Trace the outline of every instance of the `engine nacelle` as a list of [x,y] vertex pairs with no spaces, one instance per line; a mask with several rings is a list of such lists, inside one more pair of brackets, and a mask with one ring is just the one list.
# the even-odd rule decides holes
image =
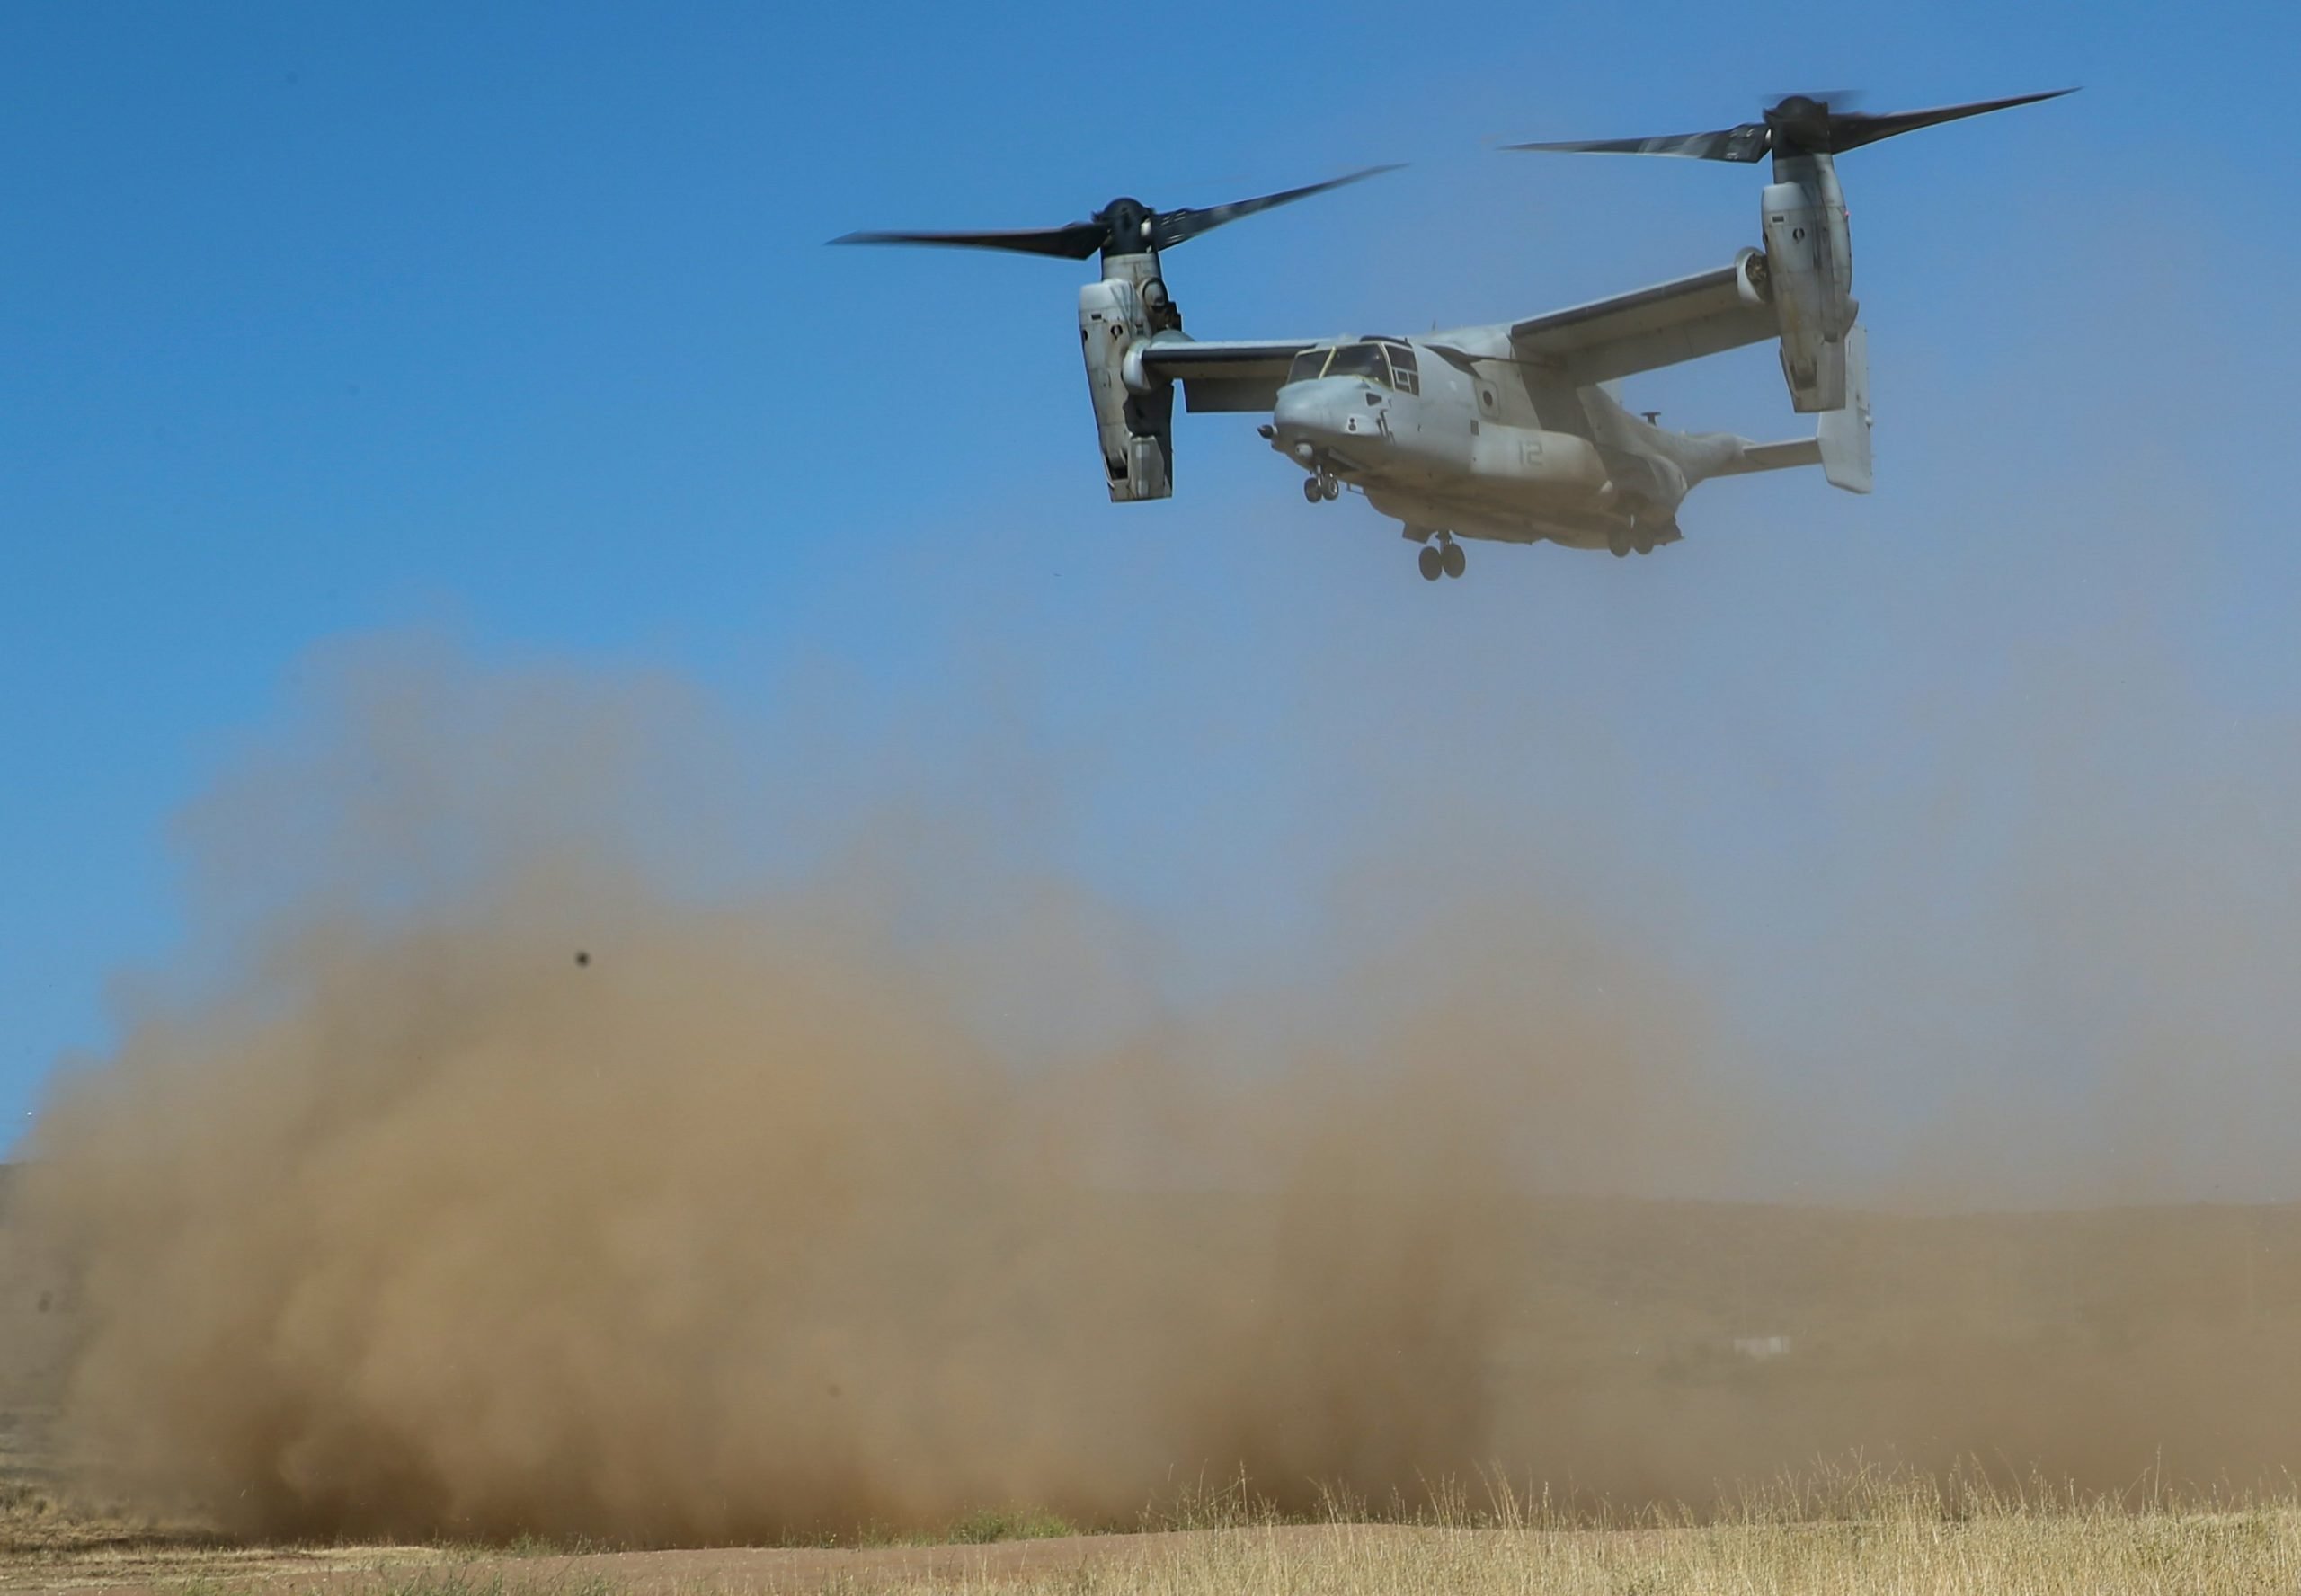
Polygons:
[[[1172,494],[1172,421],[1174,397],[1171,384],[1142,384],[1139,355],[1132,363],[1136,386],[1130,384],[1130,357],[1152,332],[1155,306],[1145,302],[1150,284],[1161,306],[1165,302],[1164,286],[1156,276],[1155,257],[1106,257],[1106,278],[1079,289],[1079,317],[1084,359],[1110,497],[1113,501],[1165,499]],[[1141,283],[1122,273],[1138,258],[1150,263]]]
[[1851,295],[1852,262],[1846,209],[1829,156],[1777,157],[1776,181],[1763,191],[1762,215],[1769,283],[1780,334],[1780,359],[1796,412],[1812,413],[1840,410],[1847,402],[1844,340],[1859,311]]

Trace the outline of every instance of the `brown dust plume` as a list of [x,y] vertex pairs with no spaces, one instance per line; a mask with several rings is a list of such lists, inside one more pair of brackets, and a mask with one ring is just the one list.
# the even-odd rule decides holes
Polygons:
[[[2254,1206],[1975,1212],[1994,1189],[2037,1205],[2098,1201],[2138,1169],[2200,1189],[2233,1148],[2273,1166],[2287,1034],[2262,980],[2288,900],[2220,893],[2209,981],[2146,933],[2217,877],[2219,837],[2119,823],[2117,849],[2031,847],[2042,880],[2115,856],[2124,883],[2072,930],[2027,888],[1973,901],[1945,955],[1849,919],[1843,956],[1918,1020],[1959,999],[1961,961],[2045,947],[2048,996],[2119,988],[2147,1024],[2110,1033],[2107,1075],[1984,1079],[1897,1148],[1733,1070],[1758,1006],[1829,996],[1807,971],[1757,995],[1712,990],[1673,966],[1670,936],[1634,935],[1497,845],[1482,880],[1420,900],[1358,885],[1294,976],[1174,998],[1153,927],[1012,851],[990,810],[1034,785],[1017,759],[875,812],[840,812],[835,732],[771,740],[765,781],[676,683],[481,669],[451,652],[391,644],[332,667],[300,732],[254,749],[183,824],[191,888],[183,965],[130,991],[116,1053],[61,1071],[6,1199],[0,1351],[61,1338],[58,1441],[85,1487],[259,1536],[551,1534],[656,1544],[937,1526],[979,1507],[1026,1503],[1117,1523],[1193,1480],[1237,1471],[1296,1505],[1330,1485],[1380,1501],[1478,1467],[1624,1501],[1710,1501],[1742,1481],[1843,1456],[2129,1487],[2144,1477],[2252,1485],[2301,1466],[2301,1210]],[[1801,1176],[1864,1157],[1886,1195],[1932,1194],[1947,1215],[1692,1201],[1721,1193],[1797,1195]],[[1867,1028],[1847,1034],[1845,1085],[1889,1093],[1901,1071],[1858,1068]],[[2039,740],[2023,723],[1982,741],[1993,776]],[[1918,893],[1884,863],[1870,898],[1892,920]],[[2117,817],[2100,801],[2046,803],[2066,839],[2071,814]],[[2084,768],[2083,787],[2146,794]]]
[[189,820],[209,967],[170,996],[147,995],[116,1057],[66,1074],[40,1121],[16,1212],[17,1242],[67,1271],[79,1337],[66,1375],[64,1434],[86,1476],[140,1501],[198,1510],[247,1535],[568,1533],[635,1541],[716,1540],[937,1522],[987,1503],[1038,1502],[1088,1520],[1127,1519],[1179,1482],[1244,1469],[1282,1496],[1338,1482],[1376,1494],[1479,1464],[1491,1450],[1489,1362],[1514,1280],[1490,1242],[1498,1194],[1529,1171],[1586,1185],[1693,1157],[1686,1010],[1658,983],[1634,1007],[1594,1006],[1582,997],[1604,953],[1514,909],[1476,930],[1513,964],[1439,960],[1445,981],[1368,971],[1355,982],[1361,1035],[1297,1041],[1237,1070],[1199,1064],[1267,1047],[1274,1016],[1104,1026],[1071,1057],[1022,1061],[962,1011],[953,971],[1095,935],[1099,917],[1059,887],[1009,906],[1012,920],[920,933],[902,912],[933,850],[858,838],[821,880],[733,891],[681,873],[678,828],[658,811],[666,705],[651,687],[483,677],[463,666],[384,658],[348,669],[308,742],[255,759]]

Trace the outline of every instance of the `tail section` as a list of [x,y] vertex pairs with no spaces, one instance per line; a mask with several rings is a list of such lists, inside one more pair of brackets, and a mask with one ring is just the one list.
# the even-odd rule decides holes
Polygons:
[[1828,482],[1842,490],[1867,495],[1872,488],[1871,424],[1865,329],[1857,324],[1847,332],[1845,342],[1847,399],[1843,408],[1825,412],[1818,421],[1817,438],[1820,461]]
[[1865,329],[1856,324],[1844,340],[1848,403],[1843,408],[1822,413],[1814,438],[1767,443],[1720,438],[1722,441],[1738,446],[1730,456],[1701,475],[1724,475],[1820,466],[1831,484],[1852,492],[1869,494],[1872,485],[1870,400]]

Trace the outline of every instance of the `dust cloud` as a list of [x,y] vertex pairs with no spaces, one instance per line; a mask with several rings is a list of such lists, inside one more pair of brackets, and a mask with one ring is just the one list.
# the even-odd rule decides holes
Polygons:
[[[1234,1476],[1294,1506],[1330,1485],[1379,1501],[1477,1469],[1628,1500],[1706,1500],[1737,1481],[1839,1456],[2048,1475],[2116,1490],[2147,1474],[2250,1483],[2301,1460],[2301,1213],[2242,1207],[1947,1215],[1695,1200],[1799,1193],[1801,1176],[1869,1160],[1871,1200],[1938,1192],[2092,1196],[2154,1144],[2194,1175],[2258,1095],[2231,1064],[2214,1114],[2128,1110],[2073,1138],[1990,1114],[2057,1084],[2032,1077],[1961,1094],[1898,1151],[1773,1077],[1729,1068],[1752,1022],[1708,980],[1541,877],[1497,867],[1480,891],[1454,877],[1380,947],[1334,932],[1326,959],[1178,998],[1155,928],[1058,870],[1017,868],[963,790],[831,818],[836,736],[792,734],[747,771],[725,727],[675,682],[483,668],[449,650],[389,645],[339,661],[293,734],[253,750],[183,824],[192,882],[186,968],[129,993],[121,1047],[59,1073],[11,1198],[9,1246],[54,1278],[72,1340],[61,1359],[59,1443],[87,1487],[204,1515],[244,1537],[544,1534],[640,1543],[747,1540],[940,1524],[990,1503],[1042,1503],[1086,1522],[1124,1522],[1195,1480]],[[2203,1060],[2283,1057],[2213,1046],[2169,997],[2222,991],[2274,1031],[2249,993],[2273,905],[2214,939],[2238,986],[2168,984],[2160,945],[2103,1076],[2061,1099],[2116,1103],[2146,1042]],[[1849,915],[1846,956],[1960,1002],[2029,908],[1942,952],[1893,941]],[[2062,943],[2048,996],[2076,1004],[2128,954],[2104,912]],[[1922,901],[1923,885],[1892,873],[1859,881],[1880,904]],[[2208,849],[2126,875],[2194,881]],[[2037,851],[2041,879],[2083,865],[2075,845]],[[2012,724],[1981,740],[2003,769],[2027,734]],[[2246,1146],[2266,1166],[2290,1139],[2264,1130]]]
[[[1269,1048],[1273,1012],[1185,1021],[1150,993],[1103,1008],[1154,1015],[1146,1024],[1077,1016],[1074,1056],[1019,1060],[958,999],[1011,949],[1081,944],[1109,917],[1058,885],[1008,908],[1035,921],[922,930],[914,913],[950,835],[894,842],[866,823],[819,878],[765,863],[750,886],[706,882],[664,794],[674,749],[675,689],[510,673],[384,652],[344,669],[300,740],[256,754],[186,821],[210,965],[171,991],[147,991],[117,1057],[65,1072],[40,1121],[14,1208],[18,1244],[66,1271],[80,1338],[67,1366],[62,1430],[78,1467],[115,1493],[208,1514],[244,1535],[571,1533],[632,1541],[720,1540],[936,1523],[986,1503],[1043,1503],[1090,1521],[1129,1520],[1162,1492],[1243,1468],[1283,1495],[1336,1482],[1373,1494],[1477,1464],[1490,1450],[1488,1359],[1509,1302],[1490,1240],[1497,1201],[1530,1176],[1589,1184],[1701,1157],[1726,1118],[1696,1126],[1688,1011],[1657,981],[1635,1006],[1596,1006],[1580,996],[1605,952],[1506,909],[1441,982],[1358,972],[1355,1035],[1294,1035],[1244,1070],[1202,1061]],[[1051,1024],[1073,999],[1059,988],[1035,999]]]

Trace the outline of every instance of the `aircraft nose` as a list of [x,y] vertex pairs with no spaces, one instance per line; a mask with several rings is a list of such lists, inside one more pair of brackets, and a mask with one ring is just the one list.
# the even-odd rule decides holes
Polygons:
[[1348,432],[1346,404],[1355,398],[1356,383],[1333,383],[1323,379],[1292,384],[1279,389],[1274,409],[1275,446],[1307,466],[1320,448]]

